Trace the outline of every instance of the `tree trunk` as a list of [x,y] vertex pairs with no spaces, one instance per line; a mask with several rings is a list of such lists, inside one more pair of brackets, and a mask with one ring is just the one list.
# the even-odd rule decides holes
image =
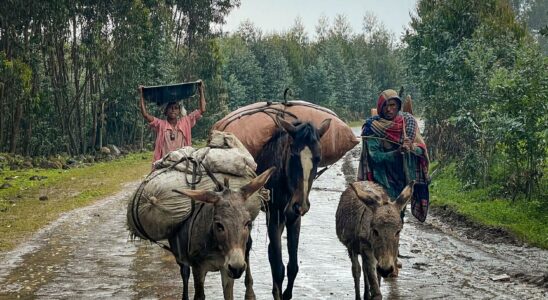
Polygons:
[[4,132],[5,130],[4,125],[5,121],[4,120],[5,116],[4,115],[6,111],[5,109],[6,107],[4,103],[4,84],[0,82],[0,107],[3,107],[2,112],[0,112],[0,152],[6,151],[2,145],[6,145],[4,140],[5,138]]
[[103,146],[103,133],[105,125],[105,119],[104,108],[105,102],[103,101],[101,101],[100,106],[99,129],[99,148],[100,150]]
[[15,154],[16,153],[17,141],[19,137],[20,131],[20,126],[22,115],[22,104],[19,100],[16,104],[16,108],[14,118],[10,142],[10,147],[9,152],[13,154]]

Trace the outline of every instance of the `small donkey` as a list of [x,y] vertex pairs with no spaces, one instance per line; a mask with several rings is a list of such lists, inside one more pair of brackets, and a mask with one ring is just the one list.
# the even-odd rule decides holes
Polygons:
[[364,299],[382,299],[380,288],[380,276],[385,277],[398,271],[396,266],[399,242],[399,235],[403,225],[400,213],[405,208],[413,193],[414,182],[409,183],[395,200],[391,200],[385,191],[380,185],[367,181],[353,183],[345,190],[341,196],[336,215],[336,230],[338,238],[347,248],[352,264],[352,271],[355,288],[355,299],[360,300],[360,284],[361,268],[358,259],[358,255],[362,256],[364,279]]
[[[245,205],[245,201],[256,191],[260,189],[275,171],[274,167],[263,172],[249,183],[234,191],[230,190],[226,182],[223,191],[218,192],[201,190],[183,190],[177,191],[203,204],[197,204],[191,217],[185,221],[177,232],[169,241],[172,250],[178,262],[181,266],[181,274],[183,278],[183,299],[188,299],[188,287],[189,271],[183,266],[191,266],[194,280],[194,299],[205,299],[204,284],[206,273],[210,271],[221,271],[224,299],[233,299],[233,287],[234,279],[240,278],[244,271],[249,275],[250,268],[246,253],[246,249],[253,220]],[[246,299],[255,299],[251,284],[251,278],[246,276]]]

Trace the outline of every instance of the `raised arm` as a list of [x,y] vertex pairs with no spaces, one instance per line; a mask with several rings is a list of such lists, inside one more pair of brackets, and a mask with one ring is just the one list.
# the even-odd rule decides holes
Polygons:
[[199,103],[199,109],[202,115],[206,110],[206,106],[205,93],[205,86],[204,82],[200,80],[199,89],[200,96]]
[[151,122],[154,120],[154,117],[149,114],[148,113],[146,110],[146,106],[144,101],[143,90],[142,91],[143,86],[139,86],[138,91],[139,89],[140,97],[140,110],[142,115],[146,121],[150,123]]

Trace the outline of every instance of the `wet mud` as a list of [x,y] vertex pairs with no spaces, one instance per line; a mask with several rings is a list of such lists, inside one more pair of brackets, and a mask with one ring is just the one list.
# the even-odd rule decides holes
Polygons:
[[[94,205],[68,213],[13,251],[0,255],[0,299],[181,299],[182,285],[178,268],[171,254],[157,246],[143,241],[131,241],[125,226],[126,202],[131,192],[138,186],[133,182],[120,193],[105,199]],[[545,273],[548,268],[548,251],[516,244],[478,240],[467,236],[466,229],[453,222],[446,222],[447,216],[436,211],[423,223],[417,222],[408,210],[400,243],[400,259],[403,265],[398,278],[383,280],[381,288],[384,299],[546,299],[548,295]],[[341,193],[354,178],[361,147],[357,147],[317,179],[310,194],[311,208],[302,221],[299,257],[300,270],[294,288],[294,299],[354,299],[354,294],[350,263],[344,246],[338,241],[335,231],[335,213]],[[264,212],[255,221],[251,235],[254,241],[251,257],[251,265],[257,299],[271,299],[271,277],[267,254],[268,241]],[[219,273],[209,273],[206,279],[206,298],[211,299],[223,299]],[[243,299],[245,289],[242,276],[235,284],[235,299]],[[288,253],[284,250],[284,262]]]

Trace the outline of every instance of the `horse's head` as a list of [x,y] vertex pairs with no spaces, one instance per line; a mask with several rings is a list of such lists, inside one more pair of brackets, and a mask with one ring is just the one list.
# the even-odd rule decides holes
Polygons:
[[202,190],[181,190],[180,192],[197,201],[213,204],[214,208],[213,218],[210,230],[217,245],[219,250],[224,257],[224,263],[223,268],[231,278],[239,278],[246,269],[245,254],[246,244],[248,240],[252,224],[252,220],[250,215],[245,206],[245,201],[256,191],[262,187],[274,172],[275,168],[273,167],[267,170],[247,184],[243,186],[238,190],[230,190],[226,181],[223,190],[219,192]]
[[280,126],[287,132],[290,137],[290,154],[285,166],[288,188],[292,197],[286,209],[292,209],[298,214],[303,215],[307,213],[310,207],[310,203],[308,198],[311,187],[316,175],[318,165],[321,159],[321,148],[320,139],[329,128],[331,119],[325,119],[321,124],[319,128],[315,128],[311,123],[297,121],[290,123],[282,119],[277,119]]

